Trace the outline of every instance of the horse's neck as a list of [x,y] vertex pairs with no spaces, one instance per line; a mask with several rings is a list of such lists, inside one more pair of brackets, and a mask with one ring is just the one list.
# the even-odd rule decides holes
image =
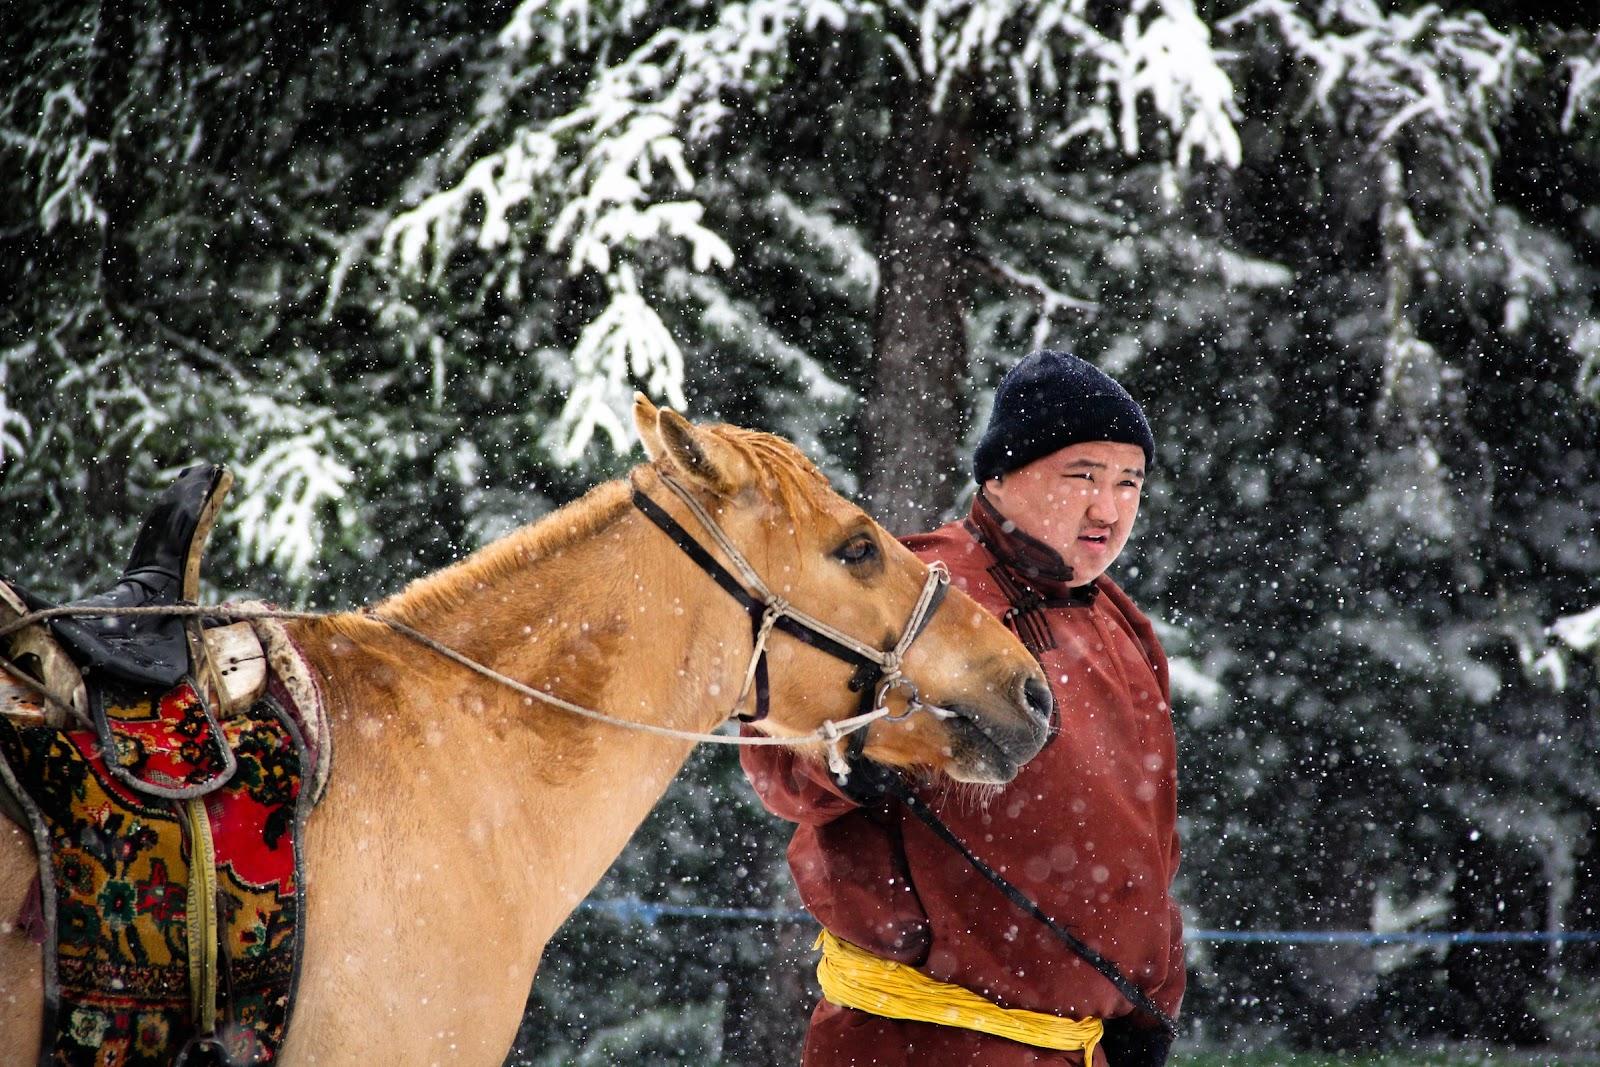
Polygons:
[[[369,820],[393,818],[444,823],[470,853],[476,876],[507,879],[506,893],[530,892],[523,904],[547,937],[611,864],[687,757],[691,745],[576,718],[454,664],[376,622],[348,620],[307,627],[303,643],[329,690],[335,759],[332,798]],[[733,696],[740,664],[723,655],[714,634],[738,634],[745,616],[630,508],[599,530],[486,581],[470,560],[456,577],[474,587],[470,596],[434,595],[408,604],[406,595],[384,605],[423,632],[530,686],[621,717],[700,731],[712,727]]]

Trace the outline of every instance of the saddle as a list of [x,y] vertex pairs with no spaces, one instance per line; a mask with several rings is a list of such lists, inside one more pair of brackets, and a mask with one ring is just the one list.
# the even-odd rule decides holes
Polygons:
[[[40,860],[39,885],[22,918],[45,946],[46,1018],[41,1064],[97,1064],[108,1050],[128,1066],[270,1063],[287,1028],[300,945],[304,904],[299,835],[329,769],[314,683],[281,625],[150,614],[57,617],[0,638],[0,811],[31,832]],[[157,501],[141,527],[127,566],[114,587],[68,605],[100,610],[194,605],[204,547],[233,478],[220,466],[187,467]],[[0,581],[0,625],[53,604],[10,581]]]
[[[94,726],[113,751],[115,739],[90,707],[90,689],[167,692],[186,677],[193,679],[200,697],[216,718],[225,718],[254,702],[266,684],[266,662],[261,645],[248,623],[205,626],[202,619],[171,616],[72,616],[55,618],[0,638],[7,674],[45,697],[43,712],[51,726]],[[187,467],[161,495],[142,524],[127,565],[116,584],[104,592],[70,602],[66,607],[110,609],[194,604],[205,546],[233,479],[224,467],[206,464]],[[57,605],[7,578],[0,577],[0,625]]]

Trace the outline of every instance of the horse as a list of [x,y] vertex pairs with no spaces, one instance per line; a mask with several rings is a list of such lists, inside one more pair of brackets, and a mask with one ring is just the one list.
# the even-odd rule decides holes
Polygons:
[[[633,505],[635,488],[694,526],[684,502],[663,489],[671,479],[701,505],[778,596],[877,649],[894,647],[929,572],[919,560],[831,487],[799,450],[781,438],[728,425],[697,425],[638,396],[633,414],[649,458],[624,480],[599,485],[578,501],[405,588],[373,609],[288,623],[323,688],[335,768],[305,835],[306,929],[296,1003],[282,1055],[284,1065],[449,1064],[499,1066],[512,1045],[544,946],[607,870],[688,757],[693,742],[627,730],[554,709],[434,654],[381,620],[394,619],[528,686],[641,723],[705,732],[727,719],[751,658],[751,616]],[[946,774],[960,782],[1002,784],[1043,745],[1048,712],[1040,669],[1009,629],[953,588],[904,655],[904,671],[924,701],[949,711],[873,722],[861,755],[885,764]],[[857,712],[848,666],[811,645],[776,634],[769,640],[771,712],[757,727],[821,757],[818,727]],[[42,1003],[41,952],[10,924],[0,926],[0,1064],[38,1059]],[[0,818],[0,917],[17,916],[37,864],[30,836]]]

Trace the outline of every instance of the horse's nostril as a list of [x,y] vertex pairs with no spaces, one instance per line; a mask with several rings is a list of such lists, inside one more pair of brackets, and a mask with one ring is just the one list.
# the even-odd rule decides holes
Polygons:
[[1054,708],[1053,696],[1047,684],[1041,679],[1035,676],[1031,676],[1026,679],[1023,688],[1025,700],[1029,708],[1039,719],[1048,721]]

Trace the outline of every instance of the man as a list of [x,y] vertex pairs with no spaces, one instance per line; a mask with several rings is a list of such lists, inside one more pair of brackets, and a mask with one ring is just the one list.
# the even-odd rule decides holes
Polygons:
[[[1166,661],[1149,622],[1105,572],[1127,543],[1155,445],[1143,411],[1118,383],[1082,360],[1045,350],[1026,357],[1003,378],[973,466],[980,489],[968,519],[904,541],[925,560],[944,560],[957,584],[1009,625],[1045,668],[1057,705],[1052,738],[1010,785],[992,793],[947,782],[924,784],[915,792],[977,855],[1141,987],[1169,1017],[1179,1008],[1185,980],[1181,921],[1169,891],[1178,862],[1175,755]],[[744,769],[769,810],[798,824],[788,851],[791,868],[805,905],[824,926],[824,997],[813,1013],[803,1059],[805,1067],[1077,1065],[1155,1067],[1165,1062],[1171,1039],[1102,976],[1011,902],[895,799],[834,781],[822,763],[785,748],[743,748]],[[847,973],[887,992],[827,996],[828,976]]]

